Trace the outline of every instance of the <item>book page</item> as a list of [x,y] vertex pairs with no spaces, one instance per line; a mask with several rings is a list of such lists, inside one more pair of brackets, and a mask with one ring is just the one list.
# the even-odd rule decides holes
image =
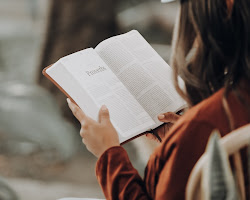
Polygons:
[[[98,109],[93,118],[96,120],[98,119],[98,112],[101,105],[106,105],[109,109],[111,121],[118,132],[120,136],[120,141],[122,142],[129,138],[146,130],[155,123],[148,114],[130,93],[127,89],[107,65],[103,61],[94,50],[91,48],[76,53],[66,57],[62,58],[60,61],[66,69],[79,84],[88,94],[92,99]],[[84,102],[84,99],[80,100]]]
[[170,112],[168,111],[176,112],[187,105],[177,93],[173,85],[172,76],[172,70],[170,67],[157,53],[138,32],[133,30],[125,34],[110,38],[100,43],[95,49],[100,56],[123,83],[131,93],[148,113],[157,124],[157,127],[160,123],[157,117],[157,115],[163,112]]
[[98,112],[98,108],[96,104],[94,103],[92,99],[84,89],[80,87],[80,86],[77,81],[73,78],[72,77],[65,68],[63,64],[62,64],[59,59],[52,67],[49,67],[46,71],[46,72],[63,90],[67,92],[70,97],[74,100],[81,109],[91,117],[94,118],[96,117],[96,112]]

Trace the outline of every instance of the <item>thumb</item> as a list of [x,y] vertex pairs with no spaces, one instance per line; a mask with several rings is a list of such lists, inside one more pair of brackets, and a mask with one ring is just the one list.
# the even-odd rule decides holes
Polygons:
[[108,109],[105,105],[102,105],[102,106],[99,112],[99,123],[105,123],[110,122],[109,110]]
[[175,123],[180,117],[180,116],[172,112],[167,112],[169,113],[165,113],[158,115],[158,119],[162,122],[169,123]]

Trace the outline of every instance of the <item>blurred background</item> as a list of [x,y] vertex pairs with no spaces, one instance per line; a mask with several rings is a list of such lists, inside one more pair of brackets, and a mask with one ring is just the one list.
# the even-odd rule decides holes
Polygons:
[[[0,200],[12,200],[16,199],[25,200],[35,199],[40,200],[51,200],[68,196],[75,197],[91,197],[102,198],[103,194],[95,178],[95,168],[96,158],[87,151],[80,138],[79,133],[80,127],[67,106],[65,96],[41,74],[43,68],[55,62],[61,57],[88,47],[95,47],[98,43],[107,38],[134,29],[138,30],[163,58],[168,62],[171,51],[171,37],[178,7],[178,3],[161,4],[159,0],[70,0],[0,0]],[[151,153],[157,144],[153,141],[149,141],[143,136],[123,146],[128,152],[132,162],[142,176],[144,168]]]

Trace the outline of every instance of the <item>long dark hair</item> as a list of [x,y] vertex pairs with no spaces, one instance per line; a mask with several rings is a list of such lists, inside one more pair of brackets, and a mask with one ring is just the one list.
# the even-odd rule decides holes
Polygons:
[[[177,90],[188,102],[192,106],[198,103],[211,95],[224,86],[226,90],[239,89],[241,80],[245,80],[249,85],[250,79],[250,0],[237,0],[232,4],[227,3],[232,0],[182,0],[178,21],[174,34],[173,45],[173,51],[171,64],[174,70],[175,84]],[[181,90],[178,83],[177,75],[180,75],[185,82],[186,90]]]

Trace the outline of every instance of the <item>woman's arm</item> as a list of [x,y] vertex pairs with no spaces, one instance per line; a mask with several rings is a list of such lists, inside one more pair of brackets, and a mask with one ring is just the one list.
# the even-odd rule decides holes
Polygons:
[[87,149],[97,157],[100,157],[97,163],[96,170],[97,178],[100,184],[107,199],[127,199],[131,200],[136,199],[150,199],[146,191],[144,183],[138,173],[133,167],[131,163],[125,150],[120,146],[118,137],[117,133],[109,119],[109,114],[108,109],[103,105],[99,113],[99,122],[95,121],[84,114],[82,110],[68,99],[67,100],[70,108],[75,116],[81,124],[80,134],[82,138],[82,142],[86,145]]
[[99,159],[96,166],[96,174],[98,181],[101,186],[106,198],[110,200],[132,200],[137,199],[146,200],[151,199],[147,193],[144,181],[142,179],[139,175],[137,171],[132,165],[127,154],[127,153],[123,147],[119,147],[115,146],[117,147],[112,147],[105,151]]
[[158,115],[158,120],[162,122],[164,122],[165,123],[155,129],[151,132],[148,132],[146,135],[146,137],[150,139],[155,140],[158,142],[161,142],[167,134],[169,130],[173,125],[181,116],[181,115],[171,112],[166,112],[168,113],[163,113]]
[[164,199],[184,199],[185,188],[188,176],[193,166],[203,152],[205,148],[207,140],[213,128],[210,124],[190,119],[186,120],[179,120],[167,135],[162,143],[156,150],[150,159],[145,172],[145,180],[144,182],[132,165],[125,150],[119,144],[118,136],[110,121],[107,108],[101,109],[99,115],[99,122],[94,121],[86,116],[79,107],[69,101],[69,105],[77,119],[81,122],[82,128],[80,134],[83,139],[84,144],[87,146],[88,150],[98,157],[100,157],[97,163],[96,170],[97,178],[107,199]]

